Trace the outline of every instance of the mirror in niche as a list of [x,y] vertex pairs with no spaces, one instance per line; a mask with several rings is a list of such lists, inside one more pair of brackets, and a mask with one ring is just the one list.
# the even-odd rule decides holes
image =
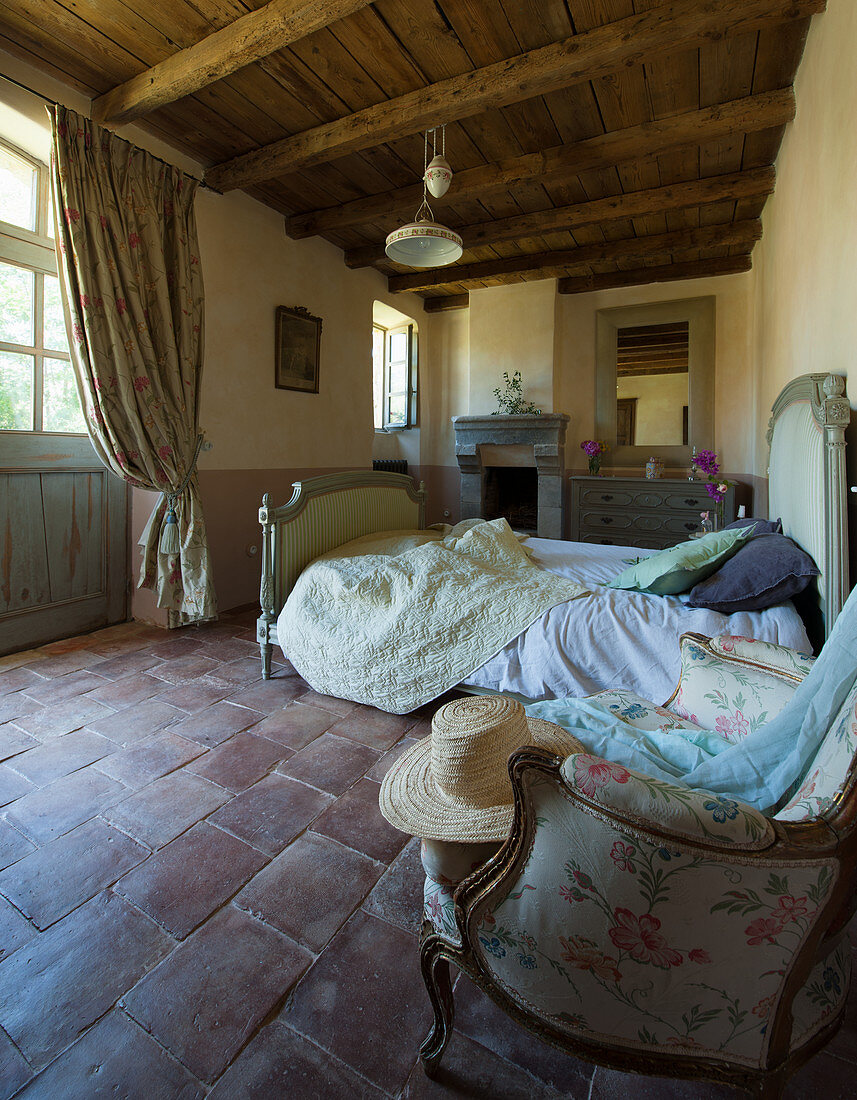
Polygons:
[[621,446],[637,446],[650,447],[688,445],[688,385],[689,321],[678,321],[671,323],[622,327],[617,330],[616,369],[617,388],[616,445]]
[[715,299],[710,297],[644,304],[596,311],[596,438],[605,439],[611,447],[607,457],[611,466],[638,466],[642,470],[651,454],[662,459],[667,466],[684,468],[689,464],[693,445],[699,450],[713,446]]

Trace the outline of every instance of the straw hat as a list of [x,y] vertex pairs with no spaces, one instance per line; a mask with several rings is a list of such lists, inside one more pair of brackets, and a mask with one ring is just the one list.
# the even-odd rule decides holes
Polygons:
[[379,798],[380,811],[397,829],[426,839],[472,842],[506,839],[513,820],[513,795],[507,767],[508,756],[522,745],[536,745],[562,756],[585,750],[578,740],[562,728],[544,720],[527,717],[521,704],[505,696],[480,696],[454,700],[440,707],[432,721],[431,735],[412,747],[393,764],[383,781]]

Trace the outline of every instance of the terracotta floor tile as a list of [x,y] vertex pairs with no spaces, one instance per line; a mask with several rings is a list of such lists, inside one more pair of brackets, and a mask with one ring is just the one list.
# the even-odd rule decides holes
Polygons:
[[228,661],[223,661],[212,674],[212,680],[229,686],[230,690],[251,685],[262,679],[262,671],[261,660],[258,654],[254,657],[244,657]]
[[161,693],[164,685],[162,680],[143,672],[134,674],[107,682],[90,693],[91,698],[119,710],[143,701]]
[[111,709],[85,696],[73,697],[56,705],[44,706],[40,709],[15,720],[15,724],[25,731],[42,740],[61,736],[71,731],[112,717],[114,713]]
[[10,1039],[0,1031],[0,1090],[0,1094],[4,1097],[10,1097],[30,1079],[33,1072],[26,1061],[18,1051]]
[[[506,1015],[500,1008],[468,979],[463,974],[455,986],[455,1027],[459,1031],[501,1057],[519,1066],[547,1085],[568,1093],[572,1097],[587,1096],[592,1073],[592,1066],[541,1041]],[[636,1091],[636,1084],[641,1078],[623,1076],[627,1089],[630,1082],[635,1100],[644,1094]]]
[[279,933],[232,907],[227,907],[122,999],[127,1012],[201,1079],[213,1082],[243,1047],[255,1028],[285,997],[299,976],[312,964],[312,956]]
[[28,668],[20,667],[4,671],[0,670],[0,696],[19,691],[27,687],[35,687],[44,683],[44,679]]
[[375,766],[366,773],[366,777],[374,780],[380,784],[391,766],[403,753],[419,742],[410,732],[391,749],[382,755]]
[[0,764],[0,806],[3,806],[23,797],[30,792],[37,789],[35,785],[11,769],[5,764]]
[[125,991],[174,947],[174,941],[146,916],[109,891],[98,896],[0,962],[0,1024],[36,1069],[46,1065],[85,1029],[108,1010]]
[[20,1096],[22,1100],[124,1100],[201,1100],[205,1090],[189,1071],[172,1058],[144,1031],[122,1011],[114,1010],[100,1020],[31,1083]]
[[295,750],[301,750],[336,722],[336,716],[329,711],[317,707],[294,703],[274,711],[257,726],[255,732],[286,745]]
[[35,784],[42,786],[118,751],[115,743],[107,738],[86,729],[80,729],[43,744],[36,742],[36,746],[14,757],[8,762],[11,768]]
[[384,870],[383,865],[327,839],[308,832],[294,841],[247,885],[234,900],[235,905],[252,913],[317,953],[323,950],[325,945],[360,904]]
[[160,664],[160,659],[150,653],[141,651],[135,651],[128,653],[123,653],[118,656],[103,659],[90,667],[94,673],[103,678],[110,680],[115,680],[145,672]]
[[220,744],[235,734],[259,722],[263,716],[260,712],[236,705],[231,700],[214,704],[188,717],[184,716],[171,724],[171,731],[191,740],[210,747]]
[[168,637],[162,641],[158,641],[148,648],[148,652],[163,660],[174,661],[196,653],[198,648],[198,639],[192,635],[191,631],[181,630],[168,632]]
[[354,740],[374,749],[381,751],[390,749],[414,723],[413,717],[407,716],[389,715],[371,708],[363,707],[348,714],[331,727],[330,732]]
[[214,680],[206,675],[186,683],[178,684],[161,691],[156,698],[187,713],[194,713],[223,699],[234,690],[234,685],[222,683]]
[[145,652],[168,636],[167,628],[137,624],[133,624],[137,629],[130,631],[115,631],[113,627],[106,630],[89,636],[89,648],[104,658],[111,659],[118,656],[125,656],[133,652]]
[[56,780],[47,786],[34,791],[7,807],[6,813],[10,822],[40,843],[45,843],[67,832],[100,813],[103,809],[123,796],[127,788],[95,770],[91,766]]
[[150,857],[143,865],[130,872],[116,885],[116,890],[160,923],[181,940],[240,889],[267,861],[266,857],[243,842],[204,822],[200,823]]
[[42,744],[38,740],[25,733],[13,724],[2,724],[0,728],[0,760],[7,760]]
[[259,1100],[307,1100],[386,1100],[386,1096],[320,1047],[277,1021],[262,1029],[223,1075],[209,1095],[209,1100],[235,1100],[239,1097]]
[[184,765],[206,751],[203,746],[167,731],[161,731],[134,746],[117,752],[99,762],[98,770],[134,789],[138,789]]
[[378,753],[360,744],[325,733],[278,767],[279,772],[335,795],[340,795],[378,761]]
[[378,805],[379,784],[365,778],[360,780],[326,810],[313,825],[313,831],[330,837],[375,859],[389,864],[410,838],[392,827],[381,815]]
[[215,784],[181,770],[158,779],[116,805],[104,811],[104,817],[134,838],[153,849],[161,848],[223,804],[229,797],[228,793]]
[[127,746],[149,736],[169,725],[174,725],[185,717],[183,713],[165,703],[150,699],[109,716],[87,722],[87,727],[108,737],[118,745]]
[[[378,919],[359,912],[343,928],[301,981],[279,1019],[319,1044],[382,1089],[395,1096],[409,1077],[419,1045],[429,1030],[430,1016],[429,1003],[420,973],[417,945],[412,937]],[[379,1006],[395,1006],[395,1011],[379,1010]]]
[[36,845],[26,838],[16,829],[6,822],[0,821],[0,870],[16,862],[36,849]]
[[[593,1100],[624,1100],[631,1095],[636,1100],[735,1100],[743,1095],[732,1088],[711,1082],[652,1077],[624,1073],[617,1070],[597,1067],[593,1073],[591,1090],[588,1095]],[[840,1093],[820,1089],[806,1094],[801,1100],[817,1100],[821,1095],[827,1100],[845,1100],[853,1094],[844,1092]],[[784,1097],[791,1098],[788,1089]]]
[[358,704],[347,700],[343,700],[336,697],[318,693],[311,689],[307,689],[296,701],[321,708],[329,711],[342,717],[357,709]]
[[219,666],[218,662],[210,658],[193,653],[187,654],[189,655],[166,661],[162,664],[151,669],[151,673],[172,684],[184,683],[203,675],[209,674]]
[[29,697],[46,706],[51,706],[73,697],[79,696],[105,685],[105,680],[88,670],[84,669],[52,679],[39,679],[39,682],[25,689],[25,694]]
[[380,917],[414,935],[419,934],[423,916],[423,896],[425,875],[420,858],[420,838],[412,838],[388,868],[363,903],[362,908],[367,912]]
[[221,662],[230,662],[248,658],[256,660],[259,672],[261,676],[261,660],[258,645],[232,637],[221,636],[204,640],[199,647],[198,652]]
[[296,696],[303,693],[305,689],[304,682],[294,677],[284,677],[277,675],[266,681],[260,680],[230,696],[232,701],[268,714],[293,702]]
[[255,726],[251,731],[238,733],[226,742],[212,749],[203,757],[188,765],[187,770],[207,778],[234,793],[244,791],[274,769],[277,764],[293,756],[292,750],[274,741],[258,735]]
[[41,930],[53,924],[115,881],[149,855],[149,850],[96,818],[87,822],[28,856],[0,873],[0,892]]
[[43,709],[42,705],[28,696],[23,692],[16,692],[0,697],[0,723],[4,723]]
[[7,901],[0,899],[0,959],[5,958],[32,939],[38,934],[35,928]]
[[52,678],[59,677],[81,670],[98,663],[102,657],[85,648],[79,648],[62,655],[44,655],[37,663],[30,666],[39,676]]
[[234,798],[211,817],[212,822],[249,843],[268,855],[273,856],[279,853],[321,813],[333,801],[330,796],[274,773]]

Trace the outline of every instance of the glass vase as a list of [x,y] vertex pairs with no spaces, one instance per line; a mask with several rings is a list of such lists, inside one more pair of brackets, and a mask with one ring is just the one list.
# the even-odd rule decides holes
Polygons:
[[589,472],[590,476],[599,476],[601,465],[601,455],[591,455],[588,460]]

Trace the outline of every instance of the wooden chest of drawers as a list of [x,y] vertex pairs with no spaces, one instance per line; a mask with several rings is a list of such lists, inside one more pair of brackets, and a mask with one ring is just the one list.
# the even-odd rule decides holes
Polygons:
[[[713,511],[713,504],[701,482],[678,479],[657,479],[583,476],[572,478],[571,541],[659,548],[665,548],[685,540],[702,526],[700,513],[706,510]],[[734,519],[734,487],[729,490],[724,503],[724,523]]]

